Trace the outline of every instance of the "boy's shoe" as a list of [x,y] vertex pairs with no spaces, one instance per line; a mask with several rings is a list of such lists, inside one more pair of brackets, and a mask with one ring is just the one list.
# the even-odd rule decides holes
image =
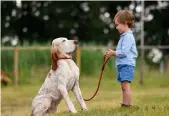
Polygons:
[[121,104],[121,107],[131,107],[131,105],[129,105]]

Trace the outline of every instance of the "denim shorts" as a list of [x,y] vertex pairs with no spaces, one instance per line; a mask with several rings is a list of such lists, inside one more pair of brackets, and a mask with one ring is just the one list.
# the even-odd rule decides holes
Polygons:
[[134,75],[134,71],[135,67],[134,66],[123,64],[125,65],[121,64],[123,65],[118,65],[117,67],[118,71],[117,80],[119,82],[127,81],[131,83],[132,80]]

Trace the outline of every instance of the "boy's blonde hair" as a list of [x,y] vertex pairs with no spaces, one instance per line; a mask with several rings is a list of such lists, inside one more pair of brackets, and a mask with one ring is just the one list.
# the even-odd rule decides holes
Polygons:
[[134,15],[130,12],[126,10],[121,10],[115,15],[114,19],[114,23],[115,23],[115,19],[117,19],[119,23],[125,24],[126,23],[130,29],[131,28],[135,25],[134,24],[135,19]]

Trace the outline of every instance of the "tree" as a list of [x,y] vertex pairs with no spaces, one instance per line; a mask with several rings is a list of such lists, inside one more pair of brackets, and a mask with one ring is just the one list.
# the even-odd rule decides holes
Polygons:
[[[22,45],[25,39],[31,43],[35,41],[42,43],[49,41],[57,37],[63,36],[72,39],[77,39],[84,43],[93,42],[102,44],[106,44],[110,41],[117,45],[119,37],[119,33],[115,30],[113,22],[113,18],[117,11],[121,9],[128,9],[132,11],[136,17],[136,27],[134,28],[134,32],[136,39],[137,44],[140,44],[140,32],[141,2],[139,1],[105,1],[107,2],[99,1],[68,1],[70,2],[62,1],[22,1],[22,7],[18,8],[15,1],[3,1],[1,5],[2,5],[2,23],[1,27],[2,31],[2,36],[13,34],[14,35],[18,35],[20,41]],[[167,15],[169,10],[169,2],[145,2],[145,37],[145,45],[169,45],[169,37],[168,32],[169,24]]]

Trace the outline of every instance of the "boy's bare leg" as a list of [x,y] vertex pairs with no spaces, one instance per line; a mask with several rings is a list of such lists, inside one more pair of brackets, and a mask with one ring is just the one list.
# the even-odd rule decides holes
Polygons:
[[130,83],[128,81],[124,81],[122,82],[121,82],[122,96],[123,100],[123,104],[128,105],[130,105],[131,101],[131,96]]

